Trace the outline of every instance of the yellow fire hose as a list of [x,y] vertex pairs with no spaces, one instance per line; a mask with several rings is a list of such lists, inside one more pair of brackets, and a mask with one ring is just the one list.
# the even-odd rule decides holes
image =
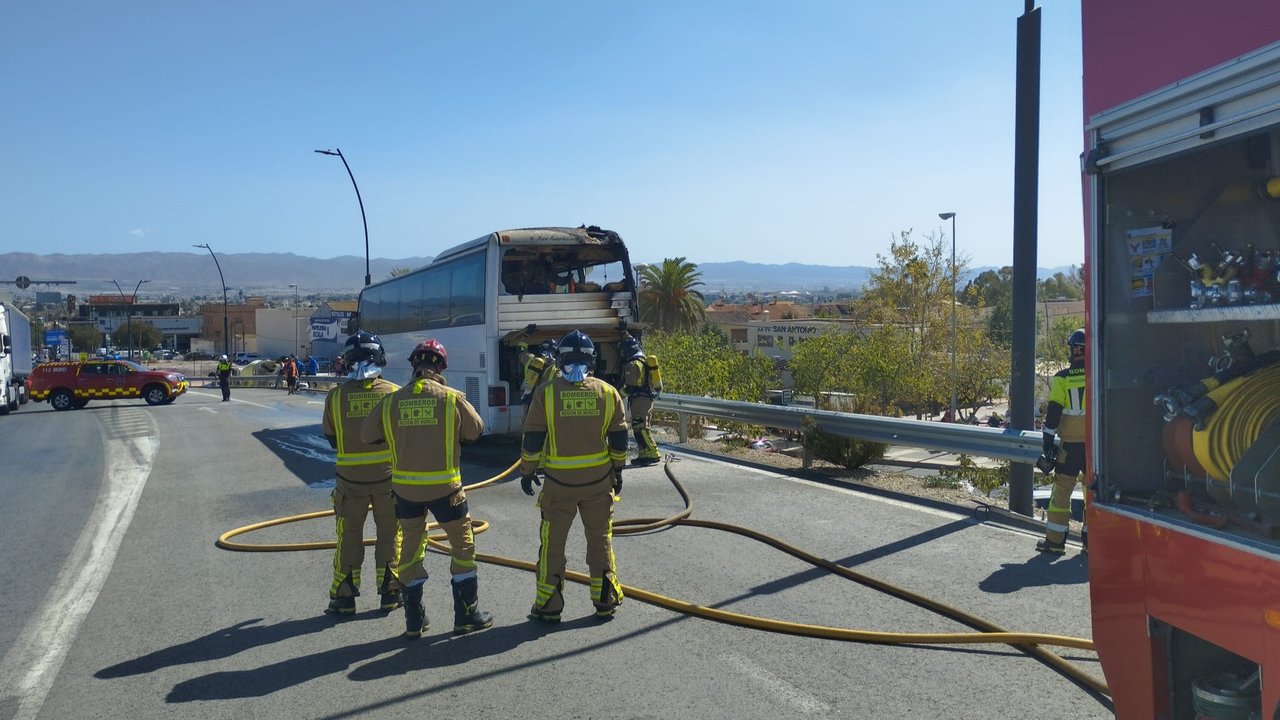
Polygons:
[[1280,394],[1280,365],[1273,365],[1244,376],[1236,378],[1206,393],[1215,403],[1217,409],[1205,419],[1204,430],[1192,432],[1192,445],[1195,456],[1211,478],[1224,483],[1229,482],[1231,470],[1280,410],[1277,398]]
[[[990,622],[939,602],[847,568],[794,547],[775,538],[744,527],[712,521],[689,519],[693,507],[691,498],[671,469],[672,456],[667,456],[664,472],[684,501],[684,510],[666,519],[643,518],[619,520],[613,523],[615,535],[644,533],[676,525],[722,530],[758,541],[839,576],[906,601],[971,627],[979,631],[967,633],[894,633],[796,623],[715,609],[622,584],[625,596],[676,612],[737,626],[800,636],[874,644],[1007,644],[1037,659],[1079,685],[1101,695],[1110,695],[1107,686],[1043,646],[1065,647],[1093,651],[1095,646],[1090,639],[1046,634],[1010,632]],[[216,545],[227,550],[251,552],[285,552],[336,548],[336,541],[277,544],[247,544],[232,542],[231,538],[268,527],[334,515],[331,509],[269,520],[228,531],[218,538]],[[478,561],[536,573],[536,563],[501,556],[476,553]],[[519,465],[518,461],[497,475],[478,483],[465,486],[468,491],[484,488],[514,474]],[[428,535],[428,544],[441,554],[449,555],[444,533]],[[589,586],[590,577],[578,572],[566,570],[566,580]],[[472,519],[474,532],[478,534],[490,528],[488,522]],[[367,537],[364,544],[372,546],[377,540]],[[433,521],[428,527],[439,527]]]

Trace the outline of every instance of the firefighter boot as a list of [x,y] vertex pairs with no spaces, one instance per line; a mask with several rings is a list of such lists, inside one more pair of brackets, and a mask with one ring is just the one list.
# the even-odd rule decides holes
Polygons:
[[490,627],[493,621],[491,613],[478,609],[478,578],[473,575],[460,581],[454,580],[451,584],[453,593],[455,621],[454,634],[459,635]]
[[406,628],[404,637],[417,640],[429,627],[429,622],[422,602],[424,582],[403,588],[403,600],[405,612]]
[[[354,615],[356,608],[356,603],[355,599],[359,592],[354,585],[351,575],[349,573],[331,594],[329,603],[324,612],[331,615],[345,616]],[[347,590],[350,594],[344,595],[342,590]]]
[[599,602],[594,603],[595,607],[595,611],[594,615],[597,620],[606,621],[612,619],[616,612],[617,608],[621,603],[621,599],[615,592],[610,577],[603,578]]
[[398,582],[394,573],[389,565],[384,569],[382,582],[379,589],[380,593],[380,611],[385,612],[389,612],[402,605],[401,591]]
[[1054,554],[1065,554],[1065,542],[1054,542],[1046,538],[1038,542],[1035,547],[1038,552]]
[[636,441],[638,449],[638,455],[631,463],[635,466],[641,466],[654,464],[660,461],[661,456],[646,426],[637,424],[633,431],[633,435]]

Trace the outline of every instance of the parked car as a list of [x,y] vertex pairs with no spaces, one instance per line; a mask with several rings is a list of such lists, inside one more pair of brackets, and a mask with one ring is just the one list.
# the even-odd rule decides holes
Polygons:
[[234,364],[244,365],[256,360],[262,359],[262,355],[258,353],[244,352],[237,352],[235,355],[233,360]]

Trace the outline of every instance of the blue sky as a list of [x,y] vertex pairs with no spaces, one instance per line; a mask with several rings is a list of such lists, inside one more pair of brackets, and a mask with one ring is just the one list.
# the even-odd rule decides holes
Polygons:
[[[937,213],[956,210],[958,251],[973,266],[1011,264],[1015,23],[1023,2],[797,0],[793,2],[396,2],[206,2],[139,0],[121,3],[80,0],[4,4],[0,126],[6,145],[0,181],[0,251],[50,253],[189,251],[206,242],[220,253],[275,251],[315,256],[364,255],[359,206],[341,161],[311,151],[341,147],[361,188],[374,258],[428,255],[493,230],[526,226],[596,224],[622,233],[636,262],[683,256],[694,262],[748,261],[872,266],[899,230],[951,234]],[[1084,257],[1078,160],[1082,139],[1079,1],[1057,1],[1043,8],[1039,266],[1079,265]]]

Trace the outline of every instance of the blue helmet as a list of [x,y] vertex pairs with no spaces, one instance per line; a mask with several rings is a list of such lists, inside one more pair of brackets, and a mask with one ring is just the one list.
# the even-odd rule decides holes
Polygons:
[[346,339],[342,356],[345,364],[349,367],[353,367],[360,362],[370,362],[380,367],[386,367],[385,350],[380,339],[377,335],[364,331],[359,331]]
[[579,330],[574,330],[564,336],[559,342],[557,349],[557,363],[562,370],[569,364],[584,364],[589,368],[594,367],[596,356],[596,350],[593,341],[584,333]]
[[643,356],[643,352],[639,342],[637,339],[628,334],[624,334],[619,343],[619,351],[621,359],[625,362]]

